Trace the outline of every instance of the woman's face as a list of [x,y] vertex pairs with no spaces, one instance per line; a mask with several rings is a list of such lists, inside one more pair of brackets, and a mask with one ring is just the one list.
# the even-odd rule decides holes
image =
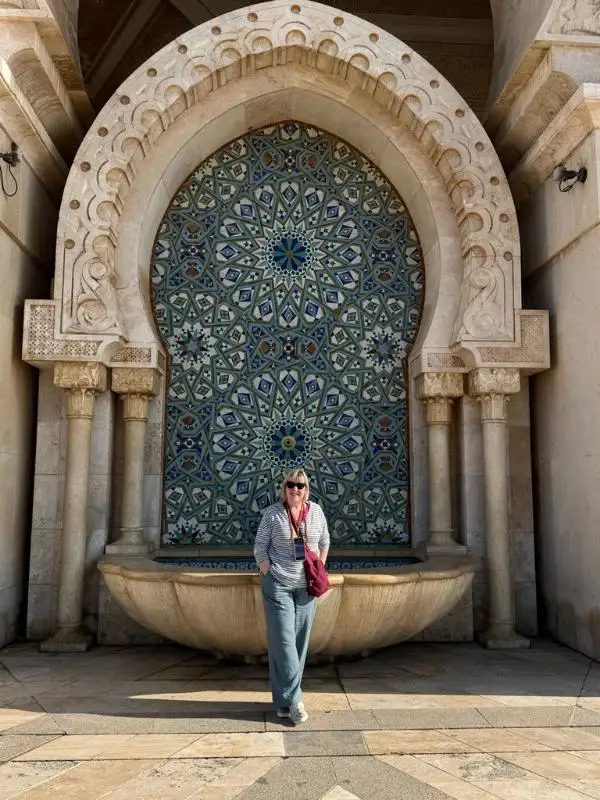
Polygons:
[[300,475],[292,475],[287,479],[285,487],[286,498],[290,503],[295,504],[305,499],[307,491],[306,479]]

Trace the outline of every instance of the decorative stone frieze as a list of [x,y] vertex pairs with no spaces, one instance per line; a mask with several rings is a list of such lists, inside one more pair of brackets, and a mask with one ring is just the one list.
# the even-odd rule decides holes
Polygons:
[[444,180],[459,223],[462,251],[466,253],[461,305],[455,331],[457,341],[513,341],[514,324],[513,282],[519,279],[519,240],[512,198],[500,164],[479,120],[445,79],[424,60],[392,36],[347,13],[342,26],[335,22],[337,11],[309,1],[296,6],[279,0],[262,4],[256,15],[248,16],[246,9],[236,10],[188,32],[154,56],[122,85],[120,92],[105,106],[90,129],[67,181],[58,231],[56,296],[63,299],[61,331],[122,335],[115,284],[114,257],[120,234],[118,224],[132,180],[152,153],[154,143],[190,106],[230,83],[265,69],[299,69],[329,74],[368,93],[410,130],[435,162]]

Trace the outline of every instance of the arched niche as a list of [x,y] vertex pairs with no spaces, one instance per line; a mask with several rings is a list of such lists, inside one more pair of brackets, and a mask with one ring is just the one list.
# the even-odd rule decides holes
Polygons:
[[[83,337],[100,335],[103,343],[157,343],[149,321],[142,260],[132,260],[132,225],[149,236],[168,200],[166,187],[181,167],[180,154],[189,146],[195,161],[245,129],[290,117],[317,124],[333,133],[332,123],[344,128],[338,133],[373,159],[405,198],[427,251],[428,293],[419,348],[429,345],[461,352],[482,343],[515,341],[515,308],[520,308],[519,241],[513,202],[500,163],[479,121],[454,89],[431,66],[397,39],[364,21],[317,3],[291,4],[277,1],[229,13],[193,30],[156,54],[128,79],[100,113],[79,150],[67,182],[59,221],[55,298],[60,306],[60,335]],[[150,204],[142,187],[160,176]]]

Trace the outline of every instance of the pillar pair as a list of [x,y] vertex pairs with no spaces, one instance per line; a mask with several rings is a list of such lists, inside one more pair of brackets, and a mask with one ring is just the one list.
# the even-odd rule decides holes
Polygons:
[[[54,368],[54,384],[67,391],[67,443],[62,542],[62,553],[58,602],[58,623],[56,632],[40,646],[44,652],[69,652],[84,651],[90,646],[92,637],[85,632],[82,622],[83,612],[85,559],[87,538],[88,495],[92,433],[95,396],[107,389],[107,370],[103,364],[58,362]],[[158,374],[152,369],[117,369],[112,370],[112,389],[122,397],[124,404],[125,444],[120,538],[106,550],[126,554],[140,554],[149,550],[143,535],[143,480],[145,433],[148,414],[148,401],[158,392]]]
[[[511,395],[520,391],[520,375],[517,369],[481,368],[468,373],[469,394],[477,399],[481,407],[484,464],[486,539],[489,597],[489,625],[481,641],[491,649],[504,649],[530,646],[528,640],[516,633],[514,625],[514,608],[511,576],[508,504],[507,405]],[[455,399],[463,395],[463,375],[459,373],[425,373],[418,377],[418,393],[427,410],[428,435],[430,535],[427,547],[428,554],[449,555],[461,553],[461,547],[453,537],[451,496],[450,443],[451,410]]]

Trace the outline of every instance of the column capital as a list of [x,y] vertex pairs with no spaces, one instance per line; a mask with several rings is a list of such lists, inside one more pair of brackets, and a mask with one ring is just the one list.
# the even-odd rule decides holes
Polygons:
[[476,397],[489,394],[502,394],[506,395],[515,394],[520,391],[520,371],[515,368],[480,368],[469,372],[468,378],[469,390],[469,394]]
[[456,398],[460,397],[464,394],[463,377],[463,373],[431,372],[419,374],[416,380],[417,392],[420,400],[425,401],[432,398]]
[[426,408],[427,425],[450,425],[452,420],[452,407],[454,400],[449,397],[436,396],[423,398],[422,401]]
[[107,372],[106,367],[98,362],[55,362],[54,367],[54,373],[53,377],[54,385],[68,391],[67,417],[92,418],[95,394],[106,391],[107,384]]
[[147,368],[116,367],[112,369],[112,376],[111,387],[113,392],[122,395],[137,395],[144,396],[148,399],[158,394],[160,383],[160,374],[157,369]]
[[506,421],[506,409],[511,395],[520,392],[520,373],[518,369],[510,368],[480,368],[469,372],[469,394],[474,397],[481,403],[482,417],[482,422],[501,421]]

